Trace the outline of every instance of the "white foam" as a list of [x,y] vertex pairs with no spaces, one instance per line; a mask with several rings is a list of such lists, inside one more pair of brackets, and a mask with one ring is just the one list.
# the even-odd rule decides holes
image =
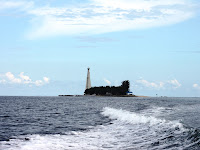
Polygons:
[[[177,121],[172,121],[174,122],[167,121],[163,119],[159,119],[154,117],[155,116],[147,116],[140,114],[135,113],[120,109],[117,109],[106,107],[102,109],[104,110],[103,111],[102,114],[105,116],[109,117],[111,119],[115,119],[122,122],[127,123],[135,124],[144,123],[142,124],[149,123],[152,127],[153,125],[166,124],[170,124],[170,126],[182,128],[183,130],[183,125]],[[157,110],[154,109],[157,114],[158,112],[158,110],[163,110],[163,108],[161,109],[157,108],[159,109]]]
[[[5,141],[0,143],[0,149],[5,150],[97,150],[95,149],[103,150],[112,149],[110,150],[123,149],[149,149],[152,143],[157,141],[160,138],[164,138],[166,135],[162,131],[171,129],[176,127],[180,127],[181,125],[180,123],[176,123],[156,118],[152,116],[147,116],[123,110],[106,107],[102,110],[102,115],[109,117],[111,119],[113,119],[112,124],[109,124],[97,126],[92,129],[86,131],[78,132],[73,131],[69,132],[65,135],[32,135],[22,136],[7,142]],[[23,140],[28,137],[31,140]],[[164,147],[166,144],[164,145],[160,145],[160,148]],[[173,133],[178,135],[180,133]]]

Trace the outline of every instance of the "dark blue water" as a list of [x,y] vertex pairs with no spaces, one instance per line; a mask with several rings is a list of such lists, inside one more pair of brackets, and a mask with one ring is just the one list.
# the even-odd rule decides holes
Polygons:
[[196,150],[200,149],[200,98],[166,98],[168,97],[159,98],[104,97],[87,96],[83,97],[0,97],[0,150],[45,150],[92,149],[110,149],[114,150],[119,149],[127,150],[138,149],[175,149]]

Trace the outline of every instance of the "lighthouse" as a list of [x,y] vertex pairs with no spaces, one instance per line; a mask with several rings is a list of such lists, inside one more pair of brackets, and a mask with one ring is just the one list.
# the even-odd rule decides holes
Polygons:
[[90,73],[90,68],[88,68],[87,77],[86,85],[86,89],[90,89],[91,87]]

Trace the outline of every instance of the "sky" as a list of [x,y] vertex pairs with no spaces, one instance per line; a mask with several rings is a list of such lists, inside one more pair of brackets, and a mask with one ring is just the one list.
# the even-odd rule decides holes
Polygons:
[[91,79],[92,86],[119,86],[123,80],[130,80],[130,89],[135,95],[156,96],[185,97],[200,97],[200,71],[199,67],[200,63],[200,3],[196,0],[42,0],[0,0],[0,96],[56,96],[62,94],[83,94],[85,89],[86,84],[87,68],[90,67]]

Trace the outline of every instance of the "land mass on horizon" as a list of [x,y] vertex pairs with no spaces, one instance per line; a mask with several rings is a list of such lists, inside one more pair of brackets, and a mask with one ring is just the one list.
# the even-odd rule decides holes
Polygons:
[[[135,95],[129,90],[130,84],[129,80],[127,80],[123,81],[121,85],[119,86],[106,86],[92,87],[91,85],[90,72],[90,68],[88,68],[87,75],[86,83],[86,87],[84,93],[84,96],[106,96],[121,97],[148,97],[146,96],[137,96]],[[83,96],[83,95],[58,95],[61,96]]]
[[128,95],[132,95],[132,92],[129,91],[130,83],[128,80],[124,81],[123,81],[121,86],[107,86],[103,87],[105,86],[95,87],[91,87],[90,70],[90,69],[89,67],[87,73],[86,88],[84,94],[85,95],[91,95],[110,96]]
[[108,86],[92,87],[85,90],[84,95],[100,95],[115,96],[115,95],[117,96],[122,95],[120,96],[124,95],[128,95],[130,94],[131,96],[132,92],[129,91],[129,88],[130,84],[128,80],[124,81],[123,81],[121,86]]

